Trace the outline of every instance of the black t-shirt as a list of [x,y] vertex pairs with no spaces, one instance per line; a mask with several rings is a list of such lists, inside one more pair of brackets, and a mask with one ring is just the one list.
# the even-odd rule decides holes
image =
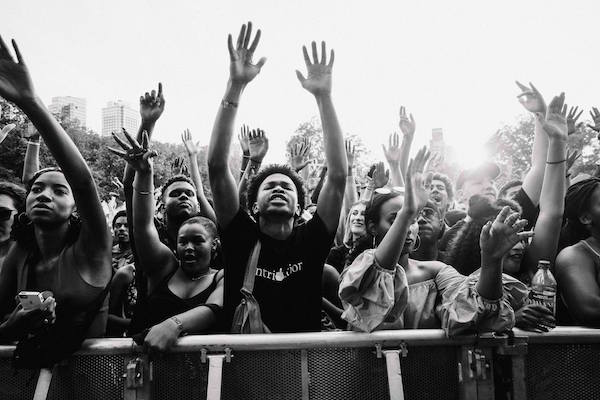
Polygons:
[[537,221],[539,214],[539,206],[535,206],[525,191],[521,187],[513,199],[522,207],[522,213],[521,218],[527,220],[528,224],[525,228],[525,230],[531,230],[535,225]]
[[260,306],[263,321],[272,332],[320,331],[321,289],[321,277],[325,260],[333,243],[334,232],[330,233],[317,213],[310,221],[294,227],[291,236],[284,240],[274,239],[260,232],[257,223],[241,208],[226,229],[220,229],[220,234],[224,257],[225,267],[223,328],[226,332],[230,329],[234,312],[241,299],[240,289],[243,285],[245,270],[250,254],[257,240],[261,241],[261,250],[257,266],[253,293]]
[[345,266],[347,257],[350,250],[346,245],[342,244],[342,245],[331,248],[331,249],[326,260],[326,263],[332,266],[340,273],[342,272]]

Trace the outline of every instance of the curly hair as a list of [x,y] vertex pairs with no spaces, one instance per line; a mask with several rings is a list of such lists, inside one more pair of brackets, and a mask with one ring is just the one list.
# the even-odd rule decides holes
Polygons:
[[261,185],[268,176],[275,174],[283,174],[290,178],[294,184],[297,192],[298,203],[302,211],[305,207],[305,192],[303,179],[288,165],[280,164],[270,164],[259,171],[251,180],[248,185],[247,192],[247,209],[251,211],[252,210],[252,206],[256,201],[258,195],[258,191]]
[[164,196],[166,193],[169,186],[176,182],[186,182],[188,183],[196,190],[195,184],[193,182],[190,178],[182,174],[178,174],[169,178],[161,188],[160,197],[161,200],[164,200]]
[[0,182],[0,195],[6,195],[12,199],[16,209],[18,213],[24,211],[25,204],[26,192],[24,188],[16,184],[8,182]]
[[443,182],[445,186],[448,197],[449,203],[451,204],[454,199],[454,190],[452,182],[448,176],[444,174],[439,172],[435,172],[432,176],[432,180],[439,180]]
[[469,201],[469,216],[472,218],[460,228],[456,235],[449,243],[445,259],[446,263],[453,266],[457,271],[464,275],[469,275],[480,267],[481,261],[481,251],[479,243],[481,231],[484,225],[489,221],[493,220],[497,215],[505,206],[509,206],[513,212],[521,213],[521,208],[519,204],[513,201],[505,199],[500,199],[493,201],[487,197],[478,195],[473,195]]
[[568,189],[565,198],[564,220],[566,221],[561,231],[559,243],[559,251],[566,247],[573,245],[579,241],[585,239],[590,236],[590,232],[586,226],[579,219],[580,216],[589,211],[590,207],[590,200],[593,193],[600,185],[600,179],[596,178],[589,178],[571,185]]

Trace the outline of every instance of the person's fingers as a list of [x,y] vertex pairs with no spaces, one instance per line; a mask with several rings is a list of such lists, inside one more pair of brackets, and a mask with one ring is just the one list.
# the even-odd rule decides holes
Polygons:
[[486,239],[489,238],[490,234],[490,230],[492,225],[492,221],[488,221],[483,227],[481,231],[481,236]]
[[129,134],[125,128],[122,128],[122,132],[127,140],[128,140],[132,147],[133,148],[138,151],[142,149],[139,143]]
[[516,233],[517,236],[519,241],[522,240],[531,238],[535,236],[535,232],[533,231],[524,231]]
[[330,52],[330,60],[328,64],[328,67],[331,69],[334,63],[335,54],[333,49],[331,49]]
[[261,37],[261,31],[262,30],[258,29],[255,35],[255,37],[251,45],[250,46],[249,50],[248,50],[250,54],[253,54],[255,51],[257,47]]
[[229,54],[230,56],[230,61],[236,61],[238,58],[237,54],[233,46],[232,35],[230,34],[228,34],[227,42]]
[[326,46],[325,41],[322,41],[321,44],[321,59],[320,63],[323,65],[326,65]]
[[412,112],[410,115],[410,119],[411,123],[413,126],[414,127],[416,126],[415,121],[413,117]]
[[519,213],[511,213],[506,219],[504,222],[506,225],[511,226],[519,219]]
[[504,223],[504,222],[511,211],[510,207],[506,206],[502,208],[502,209],[498,214],[495,219],[494,223]]
[[303,85],[306,79],[305,78],[302,73],[298,70],[296,70],[296,75],[300,83]]
[[18,46],[14,38],[11,41],[19,64],[25,65],[25,63],[22,56]]
[[313,64],[317,64],[319,63],[317,49],[316,42],[314,41],[312,41],[311,46],[312,50]]
[[144,161],[148,160],[150,158],[156,157],[158,155],[156,151],[152,150],[144,153],[143,157],[142,157]]
[[242,49],[245,36],[246,26],[244,23],[240,29],[240,30],[237,41],[237,50],[238,50]]
[[522,84],[518,81],[515,81],[515,82],[517,85],[523,92],[530,91],[530,88]]
[[304,60],[307,67],[311,65],[312,65],[312,63],[309,56],[308,51],[305,45],[302,46]]
[[267,60],[266,56],[259,59],[259,60],[256,64],[256,65],[259,70],[263,67]]
[[131,146],[130,146],[121,139],[115,132],[111,132],[111,136],[112,135],[114,140],[125,150],[130,150],[131,148]]
[[252,29],[252,23],[249,21],[247,25],[247,29],[245,34],[242,46],[244,49],[248,49],[248,45],[250,37],[251,37]]
[[573,119],[574,123],[575,122],[579,119],[582,114],[584,110],[582,109]]
[[114,154],[124,159],[127,159],[127,153],[123,151],[115,149],[111,147],[108,147],[108,150],[112,152]]

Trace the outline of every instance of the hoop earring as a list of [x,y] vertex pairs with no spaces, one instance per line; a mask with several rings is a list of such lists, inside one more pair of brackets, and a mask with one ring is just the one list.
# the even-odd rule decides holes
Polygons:
[[373,236],[373,240],[372,247],[374,250],[376,247],[376,236]]
[[29,217],[24,211],[17,216],[17,221],[24,226],[28,226],[32,224],[32,220]]
[[415,241],[415,245],[412,250],[413,251],[415,251],[419,249],[421,242],[420,236],[417,234]]

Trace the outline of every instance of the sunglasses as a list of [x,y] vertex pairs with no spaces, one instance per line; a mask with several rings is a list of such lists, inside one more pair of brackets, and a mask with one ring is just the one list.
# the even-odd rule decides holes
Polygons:
[[17,212],[16,211],[15,209],[4,208],[0,208],[0,221],[7,221],[12,216],[13,212]]

